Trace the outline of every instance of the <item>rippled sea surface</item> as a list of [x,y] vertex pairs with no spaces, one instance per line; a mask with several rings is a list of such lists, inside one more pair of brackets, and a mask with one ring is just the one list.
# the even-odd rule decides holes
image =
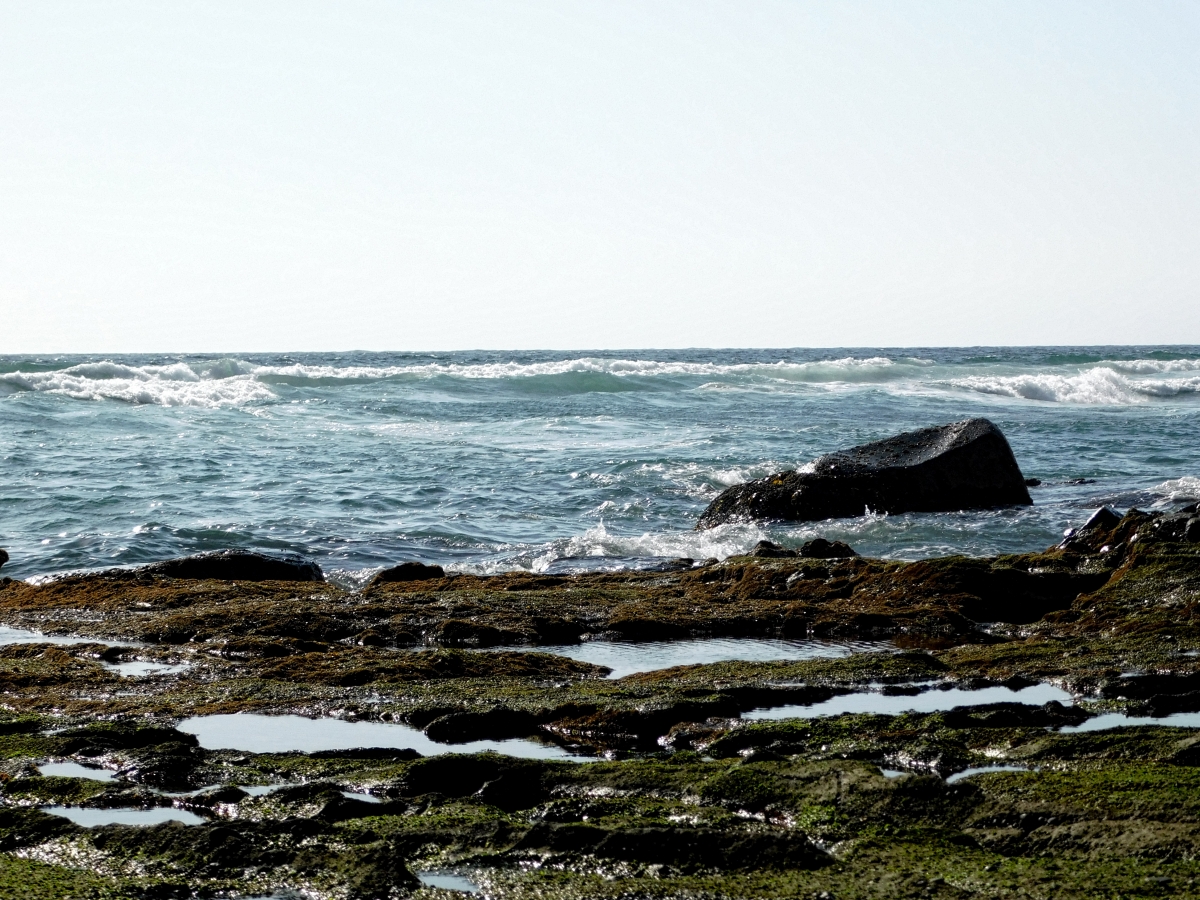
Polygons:
[[[1200,347],[653,351],[570,353],[329,354],[212,356],[0,357],[0,545],[12,554],[3,574],[20,577],[157,560],[208,549],[238,547],[300,552],[316,559],[335,579],[356,584],[380,566],[414,558],[475,572],[646,567],[665,557],[725,557],[766,537],[792,546],[817,535],[846,540],[863,553],[901,558],[1030,550],[1047,546],[1096,506],[1163,508],[1200,497]],[[819,454],[918,427],[983,415],[1004,430],[1026,475],[1041,478],[1033,508],[946,514],[919,514],[764,527],[739,525],[695,533],[694,522],[707,503],[728,485],[802,464]]]

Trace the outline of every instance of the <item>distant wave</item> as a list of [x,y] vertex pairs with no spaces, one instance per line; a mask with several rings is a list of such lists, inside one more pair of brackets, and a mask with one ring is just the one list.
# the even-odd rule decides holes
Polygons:
[[253,371],[260,377],[278,377],[319,381],[336,380],[356,381],[386,379],[396,377],[432,377],[445,376],[470,379],[519,379],[581,373],[611,375],[622,377],[698,376],[702,377],[745,376],[804,382],[847,381],[865,381],[903,377],[911,371],[934,366],[934,361],[912,358],[894,360],[884,357],[857,358],[853,357],[797,363],[790,362],[725,364],[582,357],[574,359],[529,363],[513,362],[472,364],[436,363],[381,367],[346,367],[302,365],[256,367]]
[[852,390],[872,386],[888,391],[945,393],[962,391],[1041,402],[1128,405],[1200,394],[1200,358],[1109,360],[1083,365],[1042,364],[1024,371],[1019,363],[940,363],[917,357],[851,356],[803,362],[722,363],[586,357],[536,362],[417,362],[387,366],[290,364],[263,365],[232,358],[135,366],[112,359],[83,363],[60,369],[0,372],[0,395],[31,391],[84,400],[105,400],[166,406],[237,407],[276,400],[287,388],[315,389],[383,382],[432,384],[447,390],[468,390],[470,384],[507,383],[509,390],[553,396],[594,392],[681,389],[787,391],[813,386],[823,390]]

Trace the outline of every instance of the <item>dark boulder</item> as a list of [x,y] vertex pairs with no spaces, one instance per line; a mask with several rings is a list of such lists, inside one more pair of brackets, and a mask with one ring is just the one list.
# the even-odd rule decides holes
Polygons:
[[931,512],[1032,504],[1024,478],[1003,433],[987,419],[977,418],[942,426],[927,428],[819,457],[803,471],[789,471],[728,488],[709,505],[696,526],[703,529],[734,521],[767,520],[809,521],[863,515],[868,509],[876,513]]
[[0,568],[9,560],[9,556],[5,550],[0,549]]
[[429,565],[417,562],[406,562],[383,570],[372,579],[370,586],[388,583],[398,583],[445,578],[444,569],[438,565]]
[[277,557],[245,550],[221,550],[175,559],[140,567],[136,573],[164,576],[181,579],[197,579],[206,580],[324,582],[323,572],[317,564],[297,556]]

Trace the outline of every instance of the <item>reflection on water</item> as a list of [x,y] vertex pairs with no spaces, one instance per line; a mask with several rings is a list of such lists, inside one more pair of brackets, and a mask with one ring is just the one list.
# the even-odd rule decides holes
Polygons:
[[686,665],[706,664],[729,661],[763,662],[845,657],[853,653],[896,650],[895,646],[887,642],[841,642],[810,640],[716,638],[665,642],[629,643],[625,642],[593,641],[580,644],[539,647],[535,650],[611,668],[610,678],[620,678],[632,674]]
[[451,745],[436,743],[418,730],[401,724],[374,722],[349,722],[332,718],[312,719],[294,715],[271,716],[258,714],[241,713],[193,717],[180,722],[178,730],[196,735],[204,749],[226,749],[257,753],[312,752],[373,747],[412,749],[424,755],[435,755],[449,752],[472,753],[490,750],[516,757],[548,759],[566,759],[573,758],[562,748],[521,739],[476,741]]
[[176,821],[186,825],[200,824],[204,822],[203,818],[193,813],[168,807],[148,809],[88,809],[76,807],[56,806],[42,807],[43,812],[66,818],[83,827],[93,827],[117,824],[121,825],[142,826],[155,825],[170,821]]
[[820,717],[854,713],[896,715],[907,712],[925,713],[947,711],[956,707],[1004,702],[1039,705],[1055,700],[1066,705],[1073,703],[1071,694],[1061,689],[1045,683],[1017,690],[998,686],[969,691],[960,689],[940,690],[927,690],[912,696],[886,695],[875,690],[836,696],[824,702],[806,706],[798,705],[756,709],[744,714],[743,718],[752,720]]
[[46,777],[61,777],[80,778],[106,782],[111,782],[115,780],[114,774],[106,769],[82,765],[74,762],[41,763],[38,768],[42,775]]
[[444,871],[426,871],[414,873],[424,886],[475,894],[481,892],[480,886],[463,875],[457,873]]

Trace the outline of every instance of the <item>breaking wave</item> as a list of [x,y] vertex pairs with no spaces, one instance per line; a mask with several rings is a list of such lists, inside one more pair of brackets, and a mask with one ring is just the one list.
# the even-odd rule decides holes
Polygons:
[[0,375],[0,393],[14,393],[24,391],[42,392],[80,400],[112,400],[135,404],[150,404],[164,406],[190,406],[210,408],[233,407],[274,399],[276,395],[252,375],[238,372],[236,362],[208,367],[194,366],[180,362],[166,365],[129,366],[111,360],[72,366],[64,369],[38,372],[10,372]]
[[[1120,405],[1141,404],[1157,399],[1180,397],[1200,393],[1200,376],[1187,378],[1131,378],[1108,364],[1073,374],[1037,373],[1009,375],[976,375],[952,380],[950,384],[955,387],[981,393],[1045,402]],[[1183,367],[1173,370],[1162,368],[1136,368],[1130,364],[1121,364],[1126,371],[1152,371],[1159,374],[1168,371],[1195,371],[1195,366]],[[1194,360],[1179,360],[1178,363],[1194,363]],[[1147,363],[1156,361],[1137,361]]]

